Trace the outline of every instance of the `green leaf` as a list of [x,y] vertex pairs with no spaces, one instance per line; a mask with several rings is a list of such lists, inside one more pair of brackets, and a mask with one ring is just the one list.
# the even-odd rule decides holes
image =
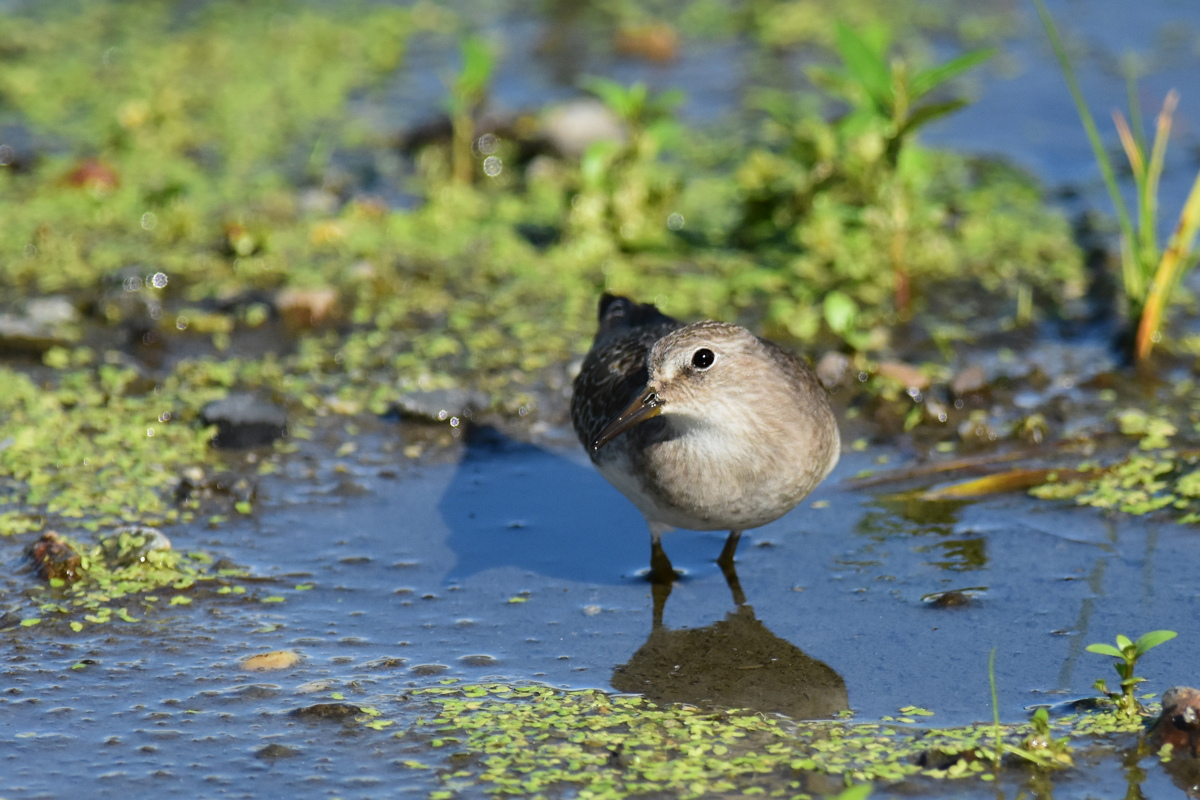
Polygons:
[[852,298],[842,292],[834,290],[826,295],[823,302],[823,310],[826,321],[832,331],[841,335],[852,328],[858,315],[858,306]]
[[636,102],[634,92],[638,84],[633,87],[627,87],[611,79],[595,76],[586,76],[580,80],[580,86],[597,97],[622,119],[628,119]]
[[967,105],[967,100],[957,99],[946,102],[927,104],[917,108],[909,115],[898,134],[900,138],[936,119],[949,114]]
[[1099,643],[1088,645],[1085,649],[1089,652],[1124,659],[1124,654],[1112,645]]
[[971,51],[940,65],[923,70],[914,75],[909,85],[909,92],[911,100],[916,100],[946,82],[993,57],[996,52],[995,48],[985,48]]
[[846,788],[842,792],[835,796],[834,800],[866,800],[872,792],[873,788],[872,784],[868,783],[862,783]]
[[462,67],[457,83],[458,88],[462,93],[473,96],[481,94],[489,82],[493,71],[493,60],[490,47],[482,37],[471,36],[464,39],[461,45]]
[[877,51],[861,36],[848,26],[839,21],[836,28],[835,36],[836,48],[846,66],[848,73],[866,92],[873,101],[881,114],[889,115],[893,100],[893,91],[891,73],[882,53]]
[[1176,637],[1178,633],[1168,630],[1157,630],[1141,635],[1134,644],[1136,654],[1140,656],[1149,650]]
[[1119,633],[1116,637],[1116,641],[1117,647],[1124,651],[1133,646],[1132,641],[1127,637]]

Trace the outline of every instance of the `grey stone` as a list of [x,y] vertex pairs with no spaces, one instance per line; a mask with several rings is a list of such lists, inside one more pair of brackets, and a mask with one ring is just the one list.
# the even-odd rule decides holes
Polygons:
[[591,98],[582,98],[553,107],[543,115],[541,123],[541,134],[556,151],[567,157],[578,158],[594,143],[600,141],[624,142],[627,134],[615,113],[598,100]]
[[454,418],[469,419],[476,413],[489,405],[489,398],[486,393],[459,389],[436,389],[436,390],[408,392],[400,396],[395,403],[395,410],[403,417],[422,421],[441,422]]
[[219,448],[232,449],[266,445],[285,435],[287,430],[285,413],[280,407],[251,393],[232,393],[221,399],[210,403],[202,409],[201,420],[204,425],[216,425],[218,429],[212,441],[213,445]]

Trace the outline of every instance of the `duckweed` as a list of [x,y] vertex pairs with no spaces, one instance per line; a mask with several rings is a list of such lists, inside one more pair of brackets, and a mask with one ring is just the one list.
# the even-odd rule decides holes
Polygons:
[[199,585],[218,586],[225,590],[245,592],[244,587],[228,587],[229,579],[245,574],[239,569],[215,569],[212,557],[202,552],[181,552],[163,548],[155,542],[156,549],[146,549],[147,537],[133,533],[120,532],[88,546],[69,536],[59,537],[81,556],[77,579],[69,583],[59,580],[30,588],[28,596],[40,615],[22,620],[21,625],[28,626],[43,621],[66,621],[71,630],[77,633],[92,625],[101,625],[117,620],[129,623],[140,622],[140,614],[162,605],[175,606],[191,604],[192,598],[187,595]]
[[[805,797],[828,792],[819,788],[854,782],[896,782],[917,777],[937,779],[992,779],[996,728],[991,724],[942,729],[840,721],[798,722],[748,711],[709,711],[686,705],[660,706],[636,696],[614,695],[595,690],[566,691],[540,686],[484,684],[434,687],[413,692],[413,698],[428,703],[433,712],[396,736],[429,738],[436,747],[450,747],[455,770],[441,775],[447,790],[479,785],[489,792],[538,796],[563,791],[577,792],[580,797],[625,797],[664,793],[689,798],[724,792],[762,791],[772,796]],[[1035,723],[1000,726],[1005,766],[1056,769],[1072,766],[1071,746],[1094,745],[1093,739],[1142,731],[1145,723],[1113,712],[1066,716],[1052,721],[1040,714]],[[908,706],[907,713],[927,715],[929,710]],[[822,776],[837,783],[814,783]]]

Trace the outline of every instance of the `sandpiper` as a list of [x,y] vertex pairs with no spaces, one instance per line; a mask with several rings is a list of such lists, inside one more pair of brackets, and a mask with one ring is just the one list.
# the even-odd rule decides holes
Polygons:
[[732,562],[742,531],[769,523],[791,510],[831,472],[841,454],[838,427],[822,385],[806,361],[732,323],[705,321],[684,325],[653,306],[606,294],[599,302],[599,329],[574,384],[571,410],[574,429],[601,474],[639,508],[647,520],[651,536],[651,579],[668,585],[676,575],[660,543],[661,534],[673,528],[730,531],[718,561],[737,599],[741,596]]

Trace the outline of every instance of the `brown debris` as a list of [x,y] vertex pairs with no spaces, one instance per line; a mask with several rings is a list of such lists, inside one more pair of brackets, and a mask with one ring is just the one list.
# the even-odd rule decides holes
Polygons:
[[981,366],[973,365],[960,370],[952,379],[950,387],[953,394],[957,397],[978,393],[987,388],[986,374]]
[[337,318],[339,314],[339,303],[337,289],[327,287],[306,289],[296,288],[283,289],[276,295],[275,304],[285,323],[294,328],[311,328]]
[[928,388],[930,384],[930,379],[916,367],[902,362],[894,361],[885,361],[878,364],[876,371],[880,375],[895,380],[907,388],[914,388],[922,391]]
[[617,32],[614,39],[614,49],[621,55],[636,57],[659,63],[666,63],[677,59],[679,45],[678,34],[669,24],[662,22],[625,28]]
[[77,581],[81,576],[81,557],[61,535],[54,531],[48,531],[26,549],[26,556],[36,574],[41,578],[48,581],[57,579],[69,582]]
[[1198,747],[1200,743],[1200,690],[1190,687],[1176,686],[1165,691],[1162,698],[1162,712],[1152,725],[1149,735],[1150,746],[1156,750],[1165,745],[1171,745],[1176,753],[1189,755],[1193,757],[1199,756]]
[[95,158],[81,160],[63,179],[66,184],[74,187],[86,189],[102,193],[108,193],[117,188],[120,182],[118,174],[114,168]]

